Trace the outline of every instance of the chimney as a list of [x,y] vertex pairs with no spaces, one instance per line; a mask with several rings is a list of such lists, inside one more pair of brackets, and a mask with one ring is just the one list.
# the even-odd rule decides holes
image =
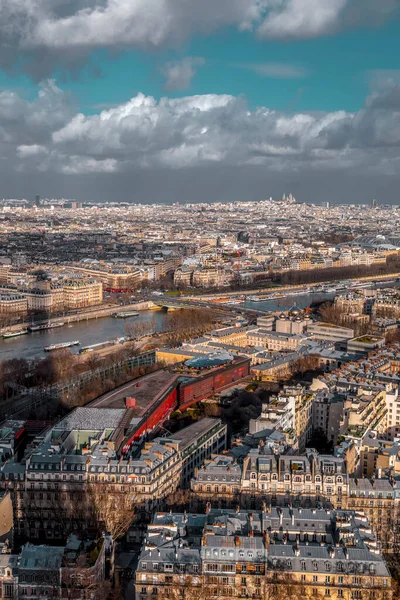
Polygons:
[[280,510],[279,517],[279,522],[281,527],[283,523],[283,512],[281,508]]
[[240,511],[240,509],[239,505],[236,505],[236,513],[237,515]]
[[235,536],[235,546],[238,547],[240,546],[240,538],[239,536]]
[[266,531],[263,532],[264,543],[267,550],[269,549],[270,542],[270,538],[268,532]]
[[207,502],[206,507],[206,513],[208,514],[211,510],[211,503],[209,502]]
[[254,531],[252,530],[250,530],[249,535],[249,537],[254,537]]

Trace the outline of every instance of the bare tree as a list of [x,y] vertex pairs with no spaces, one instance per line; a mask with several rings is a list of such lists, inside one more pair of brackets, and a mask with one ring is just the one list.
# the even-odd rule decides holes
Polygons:
[[133,521],[135,514],[135,507],[138,502],[138,497],[137,493],[132,491],[132,486],[128,485],[118,485],[114,483],[100,483],[96,482],[89,484],[87,492],[93,516],[100,530],[104,529],[112,536],[113,540],[117,540],[125,535]]
[[147,321],[135,321],[131,323],[127,323],[125,327],[126,336],[132,340],[136,340],[142,337],[152,334],[156,331],[156,320],[154,314],[151,319]]
[[305,356],[300,358],[293,362],[291,368],[293,375],[298,374],[303,374],[308,371],[312,371],[317,370],[320,366],[320,361],[318,355],[310,355]]

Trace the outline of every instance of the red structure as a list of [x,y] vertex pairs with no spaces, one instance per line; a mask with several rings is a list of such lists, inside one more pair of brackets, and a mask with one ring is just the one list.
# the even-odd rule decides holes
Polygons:
[[[140,441],[143,435],[147,435],[162,425],[174,409],[184,410],[202,400],[207,398],[216,393],[230,387],[236,382],[249,375],[250,369],[250,359],[243,357],[237,357],[231,363],[213,369],[199,376],[191,375],[187,377],[177,377],[169,386],[156,396],[150,405],[145,408],[139,416],[140,420],[134,429],[126,439],[123,448],[123,453],[128,452],[133,443]],[[128,400],[134,402],[135,398],[126,398],[126,404],[128,408]]]
[[182,382],[179,388],[179,406],[180,410],[185,410],[190,406],[222,390],[231,386],[237,381],[249,375],[250,369],[250,359],[242,357],[237,357],[233,362],[213,370],[201,376],[192,378],[191,380]]
[[129,436],[125,441],[123,448],[123,453],[127,453],[133,443],[139,441],[142,436],[150,433],[157,427],[161,426],[163,422],[167,419],[170,414],[177,406],[178,392],[177,388],[178,382],[176,379],[162,394],[157,396],[153,402],[140,416],[140,420],[133,432]]

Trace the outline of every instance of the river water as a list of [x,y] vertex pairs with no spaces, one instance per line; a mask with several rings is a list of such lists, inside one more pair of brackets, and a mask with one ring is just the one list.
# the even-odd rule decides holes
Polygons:
[[[9,360],[13,358],[22,358],[31,359],[45,356],[44,347],[53,344],[64,342],[79,341],[81,346],[86,346],[125,336],[127,324],[155,319],[156,330],[159,331],[163,329],[167,313],[163,310],[158,311],[140,311],[139,316],[126,319],[119,319],[107,317],[74,323],[62,327],[40,332],[29,333],[20,337],[5,339],[0,339],[0,360]],[[70,349],[75,353],[79,353],[79,345]]]
[[[31,359],[45,356],[44,347],[53,344],[78,340],[81,347],[115,339],[125,335],[127,324],[139,321],[148,321],[155,319],[156,330],[160,331],[164,328],[167,314],[163,309],[158,311],[146,311],[140,312],[138,317],[126,319],[118,319],[107,317],[75,323],[47,331],[31,333],[23,336],[4,340],[0,338],[0,360],[9,360],[15,358],[22,358]],[[252,308],[262,311],[286,311],[295,304],[299,308],[306,308],[314,301],[326,300],[331,299],[334,295],[318,294],[290,295],[280,298],[263,302],[246,302],[242,307],[247,308]],[[70,349],[75,353],[79,352],[79,345]],[[239,310],[242,305],[238,305]]]
[[[125,335],[127,324],[139,321],[150,321],[154,319],[156,331],[162,331],[165,327],[167,311],[163,310],[139,312],[139,316],[127,319],[118,319],[107,317],[85,321],[42,332],[33,333],[19,337],[5,340],[0,338],[0,360],[8,360],[14,358],[24,358],[31,359],[45,356],[44,347],[48,345],[64,342],[78,340],[81,347],[115,339]],[[254,302],[248,301],[243,305],[237,305],[238,311],[242,308],[250,308],[267,312],[286,311],[294,306],[300,309],[308,308],[313,302],[329,301],[334,298],[335,294],[322,293],[304,294],[295,294],[288,292],[288,295],[263,302]],[[399,282],[381,283],[379,287],[399,287]],[[79,352],[79,346],[70,349],[75,353]]]

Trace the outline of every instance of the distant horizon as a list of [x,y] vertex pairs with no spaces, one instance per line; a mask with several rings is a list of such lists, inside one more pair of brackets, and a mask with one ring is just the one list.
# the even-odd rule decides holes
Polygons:
[[281,0],[205,0],[201,3],[175,0],[110,0],[38,1],[22,0],[1,3],[0,44],[3,49],[0,65],[0,178],[3,196],[31,197],[37,189],[45,196],[61,196],[99,203],[108,200],[148,203],[254,201],[266,194],[276,196],[281,189],[296,189],[299,200],[314,203],[367,203],[374,197],[381,203],[396,203],[400,183],[400,4],[395,0]]

